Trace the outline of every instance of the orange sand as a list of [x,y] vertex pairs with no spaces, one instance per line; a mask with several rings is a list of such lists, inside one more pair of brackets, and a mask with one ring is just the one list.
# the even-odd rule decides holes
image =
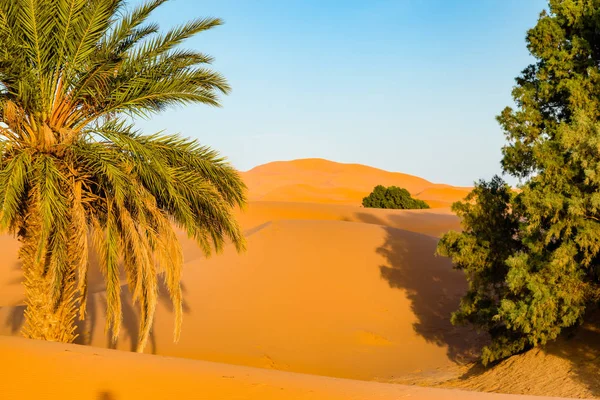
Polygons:
[[460,379],[453,379],[440,385],[444,387],[507,393],[537,395],[546,395],[550,393],[554,396],[577,398],[591,398],[600,396],[600,382],[598,378],[600,371],[600,316],[596,311],[596,315],[588,315],[586,323],[572,335],[562,337],[542,348],[534,349],[523,354],[519,354],[501,362],[493,368],[485,369],[480,366],[474,366]]
[[387,226],[437,237],[450,230],[456,230],[460,229],[458,218],[447,209],[425,210],[391,210],[364,208],[353,206],[333,204],[323,204],[292,202],[257,202],[250,203],[244,212],[238,212],[236,216],[241,224],[248,230],[270,221],[285,220],[342,221]]
[[[172,314],[167,299],[159,304],[153,333],[147,352],[165,355],[348,378],[389,381],[400,374],[428,371],[444,374],[456,367],[459,362],[471,359],[476,336],[470,332],[452,327],[448,320],[466,286],[462,274],[452,269],[448,260],[433,256],[437,239],[417,232],[421,231],[436,235],[451,227],[458,227],[458,220],[447,212],[431,210],[407,211],[368,210],[345,206],[274,203],[253,203],[240,219],[247,234],[248,252],[240,256],[230,247],[220,256],[205,260],[194,243],[182,237],[186,263],[183,281],[186,305],[183,333],[178,344],[172,342]],[[104,293],[100,290],[90,298],[89,320],[82,331],[81,342],[103,347],[110,345],[104,334]],[[125,317],[123,333],[116,348],[130,350],[137,335],[137,317],[126,290],[123,296]],[[10,322],[0,326],[0,334],[12,334],[19,330],[21,309],[6,307],[0,310],[0,319]],[[12,304],[0,295],[0,305]]]
[[388,400],[406,398],[417,400],[456,400],[463,399],[504,400],[550,400],[540,397],[494,395],[454,390],[442,390],[372,382],[356,381],[266,370],[199,361],[159,357],[72,345],[33,341],[18,338],[0,337],[0,351],[3,360],[0,378],[0,395],[2,399],[21,399],[26,398],[56,400],[70,399],[85,400],[171,399],[284,400],[358,400],[371,399]]
[[302,159],[293,161],[275,162],[259,166],[242,174],[249,188],[250,200],[275,201],[311,202],[360,205],[363,197],[367,196],[376,185],[392,186],[393,185],[405,188],[413,195],[429,203],[431,207],[448,207],[454,202],[460,200],[469,192],[470,188],[458,188],[446,185],[435,184],[421,178],[405,174],[386,171],[358,164],[345,164],[319,159]]
[[471,188],[447,187],[441,185],[438,187],[434,187],[428,188],[417,194],[415,197],[428,203],[432,208],[449,207],[455,202],[464,199],[471,190]]
[[[78,341],[95,347],[38,342],[15,338],[23,321],[22,292],[17,254],[18,242],[7,236],[0,236],[3,255],[0,265],[0,350],[4,362],[0,364],[0,398],[94,399],[113,400],[140,398],[262,399],[456,399],[514,399],[518,397],[421,388],[369,381],[434,385],[525,393],[531,385],[520,383],[519,373],[545,370],[540,362],[525,363],[526,368],[505,368],[495,375],[478,374],[459,379],[485,339],[466,328],[453,328],[448,321],[466,287],[463,274],[452,269],[448,260],[433,255],[438,237],[449,229],[459,229],[459,220],[446,209],[404,211],[366,209],[353,205],[327,203],[356,203],[362,190],[369,190],[376,184],[404,186],[425,200],[444,206],[467,193],[465,189],[434,185],[420,178],[354,165],[343,165],[320,160],[302,160],[291,163],[274,163],[246,173],[252,198],[282,199],[286,202],[253,201],[238,217],[248,237],[248,251],[240,256],[229,246],[221,256],[206,260],[194,243],[181,235],[186,263],[183,280],[185,295],[185,315],[181,341],[172,343],[173,316],[166,295],[161,298],[147,352],[156,356],[106,350],[102,346],[131,351],[137,338],[137,314],[127,290],[123,289],[124,323],[119,342],[113,346],[104,334],[104,290],[98,268],[91,268],[88,318],[80,327]],[[531,393],[542,394],[579,395],[596,394],[576,384],[561,385],[558,393],[543,376],[557,380],[556,374],[539,374],[532,377],[539,383]],[[321,179],[312,176],[316,167],[322,169]],[[302,184],[318,189],[302,190]],[[303,202],[320,200],[320,204]]]

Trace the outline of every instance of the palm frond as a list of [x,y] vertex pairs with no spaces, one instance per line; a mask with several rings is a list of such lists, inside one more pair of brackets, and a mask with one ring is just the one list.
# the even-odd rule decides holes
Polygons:
[[159,56],[173,49],[187,39],[199,33],[223,24],[222,20],[218,18],[201,18],[188,22],[188,23],[174,28],[164,34],[149,40],[130,54],[130,63],[133,64],[148,62],[155,59]]
[[180,338],[183,313],[181,279],[184,260],[175,229],[180,228],[193,238],[206,255],[221,251],[228,240],[243,251],[245,242],[232,210],[245,204],[245,186],[237,171],[218,152],[177,135],[143,134],[124,121],[129,115],[146,116],[172,106],[197,103],[219,106],[219,96],[231,90],[223,76],[207,67],[213,57],[179,47],[186,39],[223,23],[215,18],[197,19],[161,34],[157,24],[146,21],[151,13],[167,0],[149,0],[127,12],[124,0],[0,0],[0,185],[0,226],[16,234],[23,243],[19,254],[23,264],[27,308],[24,334],[41,339],[72,341],[75,337],[74,324],[78,308],[80,320],[85,317],[89,258],[88,251],[95,251],[106,285],[106,330],[114,341],[119,336],[122,320],[122,276],[139,310],[138,352],[143,350],[149,338],[158,299],[159,282],[162,278],[172,302],[175,316],[174,339]]
[[130,12],[121,17],[119,21],[114,24],[110,31],[110,34],[106,35],[102,41],[102,47],[107,51],[112,51],[119,53],[126,51],[141,40],[149,35],[158,32],[158,24],[152,24],[143,26],[146,20],[152,12],[168,0],[151,0],[143,3]]
[[27,198],[27,189],[30,184],[29,182],[32,160],[29,152],[23,151],[8,160],[0,173],[0,223],[3,229],[9,229],[14,226],[16,221],[22,216],[23,201]]

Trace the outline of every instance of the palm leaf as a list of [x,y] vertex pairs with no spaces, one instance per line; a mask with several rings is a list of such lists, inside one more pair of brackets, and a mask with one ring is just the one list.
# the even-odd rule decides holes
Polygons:
[[223,23],[218,18],[197,19],[161,34],[157,24],[147,21],[150,14],[167,0],[150,0],[127,12],[124,0],[0,0],[0,225],[20,237],[27,307],[24,334],[34,338],[71,341],[75,338],[74,320],[79,309],[79,318],[85,318],[89,251],[95,251],[106,285],[106,330],[114,341],[119,334],[122,321],[121,280],[124,276],[139,310],[138,351],[142,351],[148,341],[158,299],[159,279],[163,280],[173,304],[175,319],[174,338],[179,339],[183,315],[181,281],[183,258],[175,229],[180,228],[196,241],[205,254],[221,251],[229,240],[241,251],[246,243],[233,216],[233,208],[245,205],[245,187],[237,171],[212,149],[177,135],[143,134],[124,121],[131,115],[145,116],[164,110],[170,106],[197,103],[219,106],[219,96],[231,90],[224,77],[207,67],[213,57],[179,47],[186,39]]

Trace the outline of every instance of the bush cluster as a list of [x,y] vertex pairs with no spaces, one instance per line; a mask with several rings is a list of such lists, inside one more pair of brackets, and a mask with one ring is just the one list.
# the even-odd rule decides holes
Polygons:
[[363,198],[362,205],[367,208],[399,209],[425,209],[430,208],[428,204],[421,200],[412,198],[410,194],[406,189],[395,186],[385,187],[381,185],[377,185],[369,196]]

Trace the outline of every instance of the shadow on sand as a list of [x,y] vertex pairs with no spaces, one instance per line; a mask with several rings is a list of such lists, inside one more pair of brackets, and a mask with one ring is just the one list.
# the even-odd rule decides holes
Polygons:
[[447,346],[449,358],[453,361],[462,364],[475,361],[487,339],[485,335],[478,334],[471,328],[453,326],[450,321],[451,313],[457,309],[461,298],[467,288],[466,281],[462,272],[454,270],[449,259],[435,256],[438,238],[405,230],[389,227],[389,223],[367,213],[357,213],[356,218],[366,223],[379,225],[386,231],[385,242],[375,251],[385,257],[386,264],[379,267],[381,276],[390,286],[404,291],[411,304],[412,310],[417,319],[413,327],[415,332],[426,340],[439,346]]
[[[139,317],[137,305],[133,305],[132,296],[125,284],[121,290],[121,299],[123,319],[119,338],[115,341],[111,339],[109,334],[105,334],[106,342],[106,347],[112,349],[118,349],[120,341],[129,342],[129,351],[136,351],[136,348],[139,336]],[[97,329],[97,324],[105,322],[105,312],[107,305],[106,300],[106,296],[104,292],[99,292],[88,296],[87,314],[85,320],[79,322],[77,330],[78,337],[74,343],[88,345],[94,342],[94,335]],[[167,309],[171,308],[171,301],[166,287],[162,281],[159,281],[159,302],[165,305]],[[155,334],[151,331],[147,348],[145,350],[146,353],[157,354],[157,347]],[[191,311],[189,305],[185,300],[186,287],[182,283],[183,299],[183,314],[187,314]],[[98,318],[101,314],[102,318]]]
[[96,398],[98,400],[116,400],[116,396],[114,396],[111,392],[107,391],[101,391],[103,392],[99,392]]
[[5,317],[4,326],[10,330],[10,335],[15,335],[19,333],[24,322],[24,317],[25,305],[17,305],[19,306],[7,307],[0,307],[0,310],[7,310],[6,319]]
[[[103,330],[98,329],[98,324],[105,324],[106,296],[103,290],[88,294],[87,312],[85,320],[77,322],[76,332],[78,336],[75,341],[76,344],[89,345],[99,342],[94,335],[101,334],[106,340],[105,346],[112,349],[123,348],[118,342],[128,343],[128,350],[135,351],[139,335],[139,319],[137,305],[133,304],[132,297],[126,285],[122,285],[121,298],[123,318],[120,335],[117,341],[113,341],[108,334],[104,334]],[[18,335],[24,323],[24,304],[11,307],[0,307],[0,311],[3,311],[4,319],[4,326],[11,335]],[[163,282],[159,280],[159,303],[165,305],[167,309],[171,309],[171,302],[168,291]],[[157,354],[156,336],[151,332],[145,353]],[[189,305],[185,300],[186,287],[182,286],[184,297],[183,311],[187,314],[191,311]]]
[[600,396],[600,381],[597,376],[600,376],[600,312],[596,310],[589,314],[587,321],[583,326],[577,328],[573,331],[565,334],[557,341],[549,344],[543,349],[547,354],[558,356],[571,362],[571,371],[579,382],[587,387],[590,392],[595,396]]
[[600,321],[597,315],[593,316],[582,326],[570,329],[564,332],[557,340],[485,367],[479,363],[473,365],[449,387],[519,394],[527,394],[543,396],[550,395],[563,398],[588,398],[600,396],[600,382],[598,378],[600,371]]

